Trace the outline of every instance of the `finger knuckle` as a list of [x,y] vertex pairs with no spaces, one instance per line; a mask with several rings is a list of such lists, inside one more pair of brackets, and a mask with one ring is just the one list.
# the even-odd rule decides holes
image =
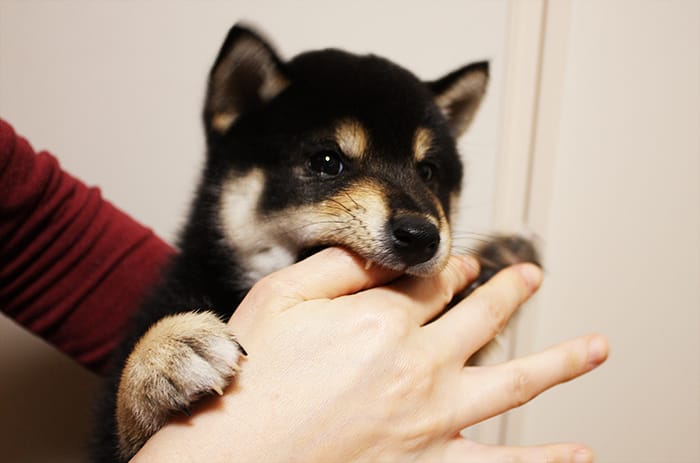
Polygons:
[[401,338],[406,333],[409,324],[405,316],[402,315],[400,311],[389,308],[383,308],[380,310],[366,310],[358,317],[357,321],[358,325],[363,332],[382,339],[386,339],[395,340]]
[[492,298],[486,298],[483,302],[483,311],[485,315],[490,332],[490,337],[493,338],[503,330],[507,322],[507,318],[501,305]]
[[517,369],[512,373],[511,380],[511,395],[514,404],[518,407],[524,405],[532,399],[533,395],[533,387],[531,375],[523,369]]
[[276,295],[289,293],[296,286],[279,275],[272,274],[264,277],[255,284],[251,290],[251,294],[263,296]]
[[421,352],[410,352],[398,356],[396,362],[395,375],[391,382],[392,397],[403,397],[405,400],[415,402],[424,402],[432,399],[434,396],[439,367],[435,362],[429,361]]

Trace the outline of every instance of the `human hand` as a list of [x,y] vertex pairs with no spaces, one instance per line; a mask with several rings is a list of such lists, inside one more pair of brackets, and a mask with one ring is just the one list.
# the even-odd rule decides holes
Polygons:
[[515,309],[537,289],[542,278],[539,268],[525,263],[504,270],[437,320],[431,321],[455,295],[477,276],[477,265],[473,260],[453,257],[444,271],[432,278],[395,278],[397,274],[375,267],[367,270],[359,259],[339,249],[328,249],[257,283],[231,319],[230,326],[249,353],[235,384],[220,398],[206,399],[192,417],[176,419],[156,434],[133,461],[261,462],[472,462],[521,461],[584,462],[593,460],[590,450],[579,444],[561,444],[523,448],[483,445],[461,438],[459,430],[525,403],[549,387],[581,375],[605,361],[608,343],[597,335],[572,340],[536,355],[489,367],[464,367],[465,361],[501,329]]

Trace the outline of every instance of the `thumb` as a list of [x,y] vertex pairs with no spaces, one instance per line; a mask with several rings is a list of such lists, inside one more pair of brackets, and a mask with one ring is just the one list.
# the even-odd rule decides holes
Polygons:
[[264,278],[253,287],[246,299],[264,299],[268,310],[282,311],[305,301],[317,299],[330,299],[355,293],[359,291],[384,284],[398,277],[400,272],[374,265],[368,266],[364,259],[342,248],[333,247],[325,249],[289,267],[280,270]]

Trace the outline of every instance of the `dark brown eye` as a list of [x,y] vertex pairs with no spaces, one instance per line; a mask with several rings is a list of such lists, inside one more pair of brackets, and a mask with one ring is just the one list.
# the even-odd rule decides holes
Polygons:
[[432,182],[435,178],[437,173],[437,168],[434,164],[427,162],[423,162],[418,164],[417,171],[419,175],[424,182],[428,183]]
[[340,155],[332,150],[324,150],[310,157],[307,163],[308,168],[314,172],[326,176],[336,176],[343,172],[344,166]]

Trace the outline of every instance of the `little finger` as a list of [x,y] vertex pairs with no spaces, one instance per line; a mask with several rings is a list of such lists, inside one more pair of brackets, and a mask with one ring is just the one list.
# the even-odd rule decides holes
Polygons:
[[500,446],[484,445],[458,437],[448,442],[443,461],[445,463],[458,461],[462,463],[498,463],[502,462],[519,463],[545,462],[550,463],[593,463],[593,452],[580,444],[570,443],[553,444],[537,446]]
[[525,404],[549,388],[575,378],[590,371],[605,361],[608,355],[609,346],[606,339],[599,335],[590,335],[562,343],[539,353],[513,360],[497,365],[485,367],[467,367],[463,370],[461,378],[461,388],[465,394],[460,417],[462,421],[455,424],[460,428],[466,427]]

